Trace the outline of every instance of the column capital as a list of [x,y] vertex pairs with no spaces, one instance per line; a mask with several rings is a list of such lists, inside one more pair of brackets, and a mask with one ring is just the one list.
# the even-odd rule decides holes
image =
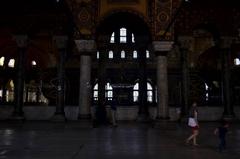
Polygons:
[[17,45],[19,48],[23,48],[27,47],[28,40],[28,36],[26,35],[15,35],[14,38],[15,42],[16,40]]
[[153,51],[156,52],[167,52],[171,50],[172,48],[172,46],[174,42],[172,41],[153,41],[152,43],[153,47]]
[[234,37],[221,37],[220,40],[220,48],[223,49],[229,49],[233,43],[235,39]]
[[190,49],[193,42],[194,38],[189,36],[182,36],[178,37],[178,43],[180,44],[180,48],[185,49]]
[[80,54],[92,53],[92,52],[96,51],[96,44],[95,40],[85,40],[81,39],[79,40],[75,40],[75,43]]
[[68,37],[66,36],[53,36],[53,40],[55,43],[58,49],[66,49],[68,40]]

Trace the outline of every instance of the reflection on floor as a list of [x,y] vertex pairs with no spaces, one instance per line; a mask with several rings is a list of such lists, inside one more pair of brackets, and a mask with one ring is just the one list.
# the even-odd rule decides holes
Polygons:
[[134,123],[119,123],[118,127],[104,126],[100,126],[96,128],[92,128],[91,123],[85,122],[72,122],[62,123],[40,122],[10,123],[2,122],[0,124],[0,158],[13,159],[119,159],[171,159],[237,159],[240,155],[240,124],[238,123],[231,124],[231,132],[228,136],[227,141],[228,149],[220,154],[217,150],[217,146],[218,142],[217,138],[213,133],[214,128],[219,124],[217,123],[201,123],[199,142],[200,146],[197,147],[184,145],[184,141],[190,132],[185,123],[178,124],[176,123],[163,123],[154,128],[150,124]]

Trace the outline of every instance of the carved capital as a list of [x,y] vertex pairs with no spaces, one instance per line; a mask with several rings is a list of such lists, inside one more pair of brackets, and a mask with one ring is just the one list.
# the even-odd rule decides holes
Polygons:
[[188,49],[188,51],[191,47],[194,39],[193,37],[186,36],[182,36],[178,38],[178,42],[179,42],[181,50],[182,49]]
[[27,47],[28,40],[28,36],[26,35],[16,35],[15,34],[14,39],[16,42],[18,47],[23,48]]
[[55,43],[58,49],[66,49],[68,40],[68,37],[66,36],[55,36],[54,35],[53,40]]
[[79,52],[82,54],[82,53],[86,53],[86,52],[88,53],[96,51],[96,44],[94,40],[75,40],[75,43]]
[[172,41],[153,41],[152,46],[153,44],[153,51],[156,52],[167,52],[171,50],[174,42]]

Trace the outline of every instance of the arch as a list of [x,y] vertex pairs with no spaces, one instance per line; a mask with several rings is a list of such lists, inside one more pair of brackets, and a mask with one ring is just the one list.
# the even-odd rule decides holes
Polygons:
[[[151,26],[147,19],[142,15],[139,13],[138,12],[126,9],[127,10],[118,10],[109,12],[102,16],[96,25],[96,33],[97,41],[102,41],[109,42],[112,32],[120,28],[124,27],[131,31],[134,31],[135,36],[140,35],[148,36],[147,37],[148,41],[150,41],[152,36],[150,26]],[[108,37],[101,38],[99,39],[98,37],[103,34],[103,35],[107,35]]]
[[151,30],[150,27],[151,29],[151,24],[149,20],[141,13],[132,9],[126,9],[120,8],[122,9],[114,10],[110,11],[101,16],[99,20],[96,25],[97,27],[97,28],[104,23],[104,21],[110,17],[115,15],[116,14],[122,13],[126,13],[134,15],[138,18],[140,19],[148,26],[149,30]]

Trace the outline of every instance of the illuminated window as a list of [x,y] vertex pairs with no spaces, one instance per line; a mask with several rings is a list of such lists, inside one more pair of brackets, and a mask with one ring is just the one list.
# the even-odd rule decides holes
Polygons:
[[36,66],[37,65],[36,61],[32,61],[32,66]]
[[109,59],[113,59],[113,55],[114,57],[113,52],[114,51],[109,51],[109,57],[108,55]]
[[112,100],[113,98],[113,87],[109,84],[111,83],[107,83],[105,86],[105,96],[107,99],[108,100]]
[[125,57],[125,51],[123,49],[121,52],[121,58],[124,59]]
[[234,61],[235,66],[236,65],[240,65],[240,59],[239,58],[235,58]]
[[132,43],[135,43],[135,37],[133,33],[132,36]]
[[0,96],[2,99],[3,91],[3,90],[0,90]]
[[[113,98],[113,88],[110,83],[107,83],[105,86],[105,96],[107,99],[108,100],[112,100]],[[96,84],[95,85],[93,89],[93,97],[96,102],[98,99],[98,90],[99,86],[98,83]]]
[[14,84],[13,80],[10,80],[7,84],[6,97],[6,101],[9,102],[13,102],[14,100]]
[[98,84],[95,84],[94,88],[93,89],[93,97],[96,102],[98,99]]
[[150,58],[150,53],[147,49],[146,52],[146,58]]
[[136,59],[138,58],[138,54],[136,50],[134,51],[133,52],[133,58]]
[[115,43],[115,33],[113,32],[111,36],[110,43]]
[[209,88],[207,84],[205,82],[205,92],[206,90],[205,97],[206,101],[210,100],[209,99],[209,93],[208,92]]
[[0,60],[0,66],[3,66],[4,64],[5,57],[1,57]]
[[10,59],[9,64],[8,62],[8,66],[14,68],[15,62],[15,60],[14,59]]
[[153,101],[153,89],[152,85],[148,82],[147,85],[147,101],[152,103]]
[[133,88],[133,102],[138,102],[139,98],[139,83],[136,83]]
[[127,29],[125,28],[121,28],[120,31],[120,43],[126,43],[127,41]]
[[27,98],[28,102],[37,102],[37,93],[35,89],[29,89],[28,92],[28,100]]
[[96,58],[99,59],[99,51],[97,51]]

